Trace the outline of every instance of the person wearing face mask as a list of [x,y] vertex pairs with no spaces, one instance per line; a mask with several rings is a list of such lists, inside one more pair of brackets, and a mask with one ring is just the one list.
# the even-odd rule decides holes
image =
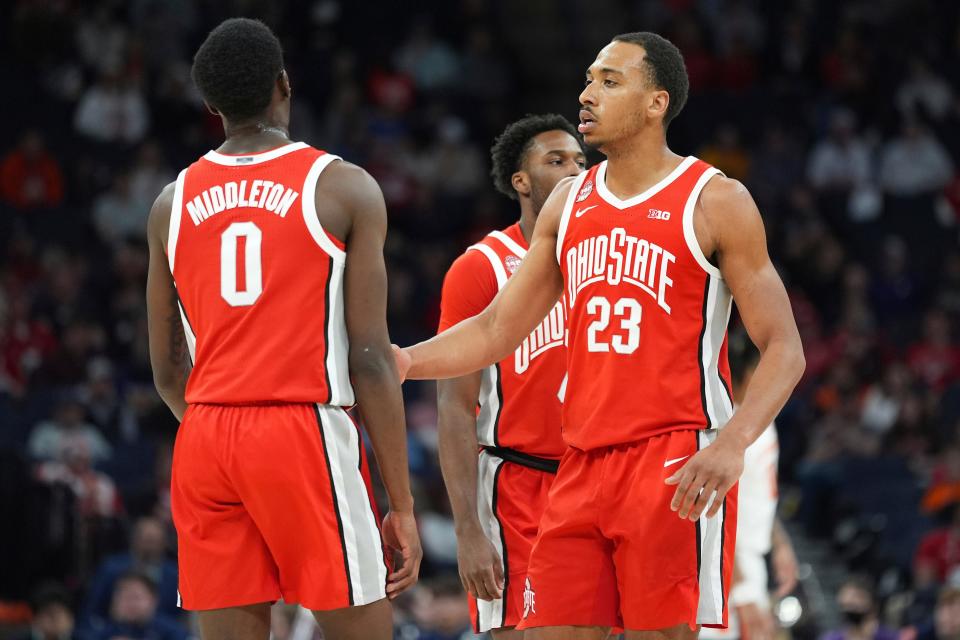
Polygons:
[[847,580],[841,587],[837,595],[837,602],[843,622],[841,628],[829,632],[821,636],[820,640],[898,640],[898,632],[880,624],[877,604],[875,598],[872,583],[867,578],[856,576]]

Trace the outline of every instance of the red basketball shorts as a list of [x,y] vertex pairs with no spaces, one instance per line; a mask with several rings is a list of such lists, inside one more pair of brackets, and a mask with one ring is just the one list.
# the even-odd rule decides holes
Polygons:
[[550,472],[534,469],[512,462],[506,461],[485,451],[480,451],[478,463],[478,515],[486,536],[493,544],[501,558],[504,578],[504,589],[501,599],[489,601],[480,600],[468,595],[473,629],[479,634],[493,629],[516,626],[522,617],[524,583],[528,567],[528,562],[543,511],[546,505],[548,492],[556,476]]
[[283,600],[314,610],[328,610],[369,603],[385,597],[387,567],[359,429],[342,408],[319,405],[230,406],[197,404],[189,407],[177,435],[173,459],[171,501],[173,518],[178,537],[179,591],[184,609],[204,610]]
[[728,594],[732,577],[736,528],[737,486],[729,493],[715,518],[701,517],[696,523],[680,517],[669,507],[676,488],[664,483],[687,459],[712,441],[716,432],[675,431],[631,444],[588,451],[568,449],[560,465],[532,552],[524,592],[524,617],[518,628],[573,625],[618,627],[634,630],[658,630],[681,625],[726,626]]

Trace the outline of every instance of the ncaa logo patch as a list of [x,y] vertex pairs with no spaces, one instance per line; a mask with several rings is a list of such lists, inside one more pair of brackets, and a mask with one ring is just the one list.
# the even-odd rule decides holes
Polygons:
[[593,189],[593,184],[592,180],[588,180],[583,186],[581,190],[576,199],[576,202],[581,202],[585,200],[592,193]]
[[530,613],[536,613],[535,608],[535,593],[531,586],[530,578],[529,580],[528,576],[525,580],[525,589],[523,593],[523,602],[524,608],[522,618],[526,619]]
[[507,269],[511,275],[516,272],[519,267],[521,263],[521,259],[514,255],[510,255],[505,258],[505,264]]

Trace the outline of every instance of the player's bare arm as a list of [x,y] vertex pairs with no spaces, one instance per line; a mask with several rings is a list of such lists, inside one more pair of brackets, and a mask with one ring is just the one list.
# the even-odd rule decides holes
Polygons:
[[490,600],[502,597],[503,583],[502,567],[498,553],[484,533],[478,515],[477,499],[478,447],[476,409],[481,383],[480,371],[456,378],[438,381],[438,418],[440,463],[455,522],[459,574],[465,590],[479,599]]
[[562,274],[556,258],[556,245],[560,218],[573,178],[568,178],[559,183],[545,203],[538,218],[529,249],[520,267],[486,309],[480,314],[462,322],[432,339],[404,349],[396,354],[402,378],[423,379],[441,379],[461,376],[478,370],[506,357],[530,334],[559,300],[563,286]]
[[694,228],[705,256],[716,256],[720,271],[732,294],[747,332],[762,355],[740,406],[712,445],[691,458],[667,483],[678,485],[671,507],[681,515],[696,521],[704,511],[714,491],[718,493],[707,514],[711,517],[720,509],[725,495],[738,480],[743,468],[743,452],[777,416],[802,375],[805,364],[802,346],[786,290],[768,255],[762,219],[754,201],[741,183],[718,175],[712,179],[703,190],[694,215]]
[[317,186],[317,210],[324,213],[322,222],[327,229],[346,238],[346,262],[344,278],[345,318],[350,347],[349,367],[359,407],[369,434],[388,496],[390,509],[383,523],[384,542],[402,555],[404,565],[388,577],[387,595],[392,599],[416,582],[422,554],[413,512],[413,500],[409,483],[404,414],[400,383],[391,350],[386,318],[387,280],[383,249],[387,228],[386,211],[382,194],[376,182],[363,169],[341,162],[330,166],[321,176]]
[[148,220],[149,263],[147,285],[147,303],[150,358],[154,382],[159,394],[178,420],[182,420],[187,407],[184,396],[187,379],[192,368],[181,318],[177,293],[166,254],[166,245],[175,183],[171,183],[161,192],[151,209]]

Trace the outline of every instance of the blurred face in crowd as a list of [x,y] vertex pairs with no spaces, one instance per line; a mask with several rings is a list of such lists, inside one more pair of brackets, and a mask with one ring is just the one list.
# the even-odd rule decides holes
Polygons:
[[579,130],[587,144],[607,153],[611,145],[634,136],[652,124],[660,126],[669,103],[669,97],[667,92],[652,85],[649,72],[644,61],[646,51],[642,46],[625,42],[612,42],[602,49],[586,73],[586,85],[580,96],[581,109]]
[[513,186],[519,194],[530,196],[532,203],[533,211],[538,215],[545,201],[559,181],[564,178],[577,175],[584,170],[586,160],[578,141],[565,131],[555,130],[540,133],[531,140],[529,147],[524,155],[521,169],[513,175]]
[[142,580],[134,578],[120,580],[116,585],[111,605],[111,616],[115,622],[143,625],[151,621],[156,611],[157,601],[155,594],[151,588]]
[[42,640],[67,640],[71,637],[74,626],[74,617],[70,609],[64,603],[54,602],[45,605],[37,611],[33,621],[33,628]]
[[956,590],[952,590],[941,595],[935,611],[934,619],[937,638],[943,640],[960,638],[960,591]]
[[162,559],[166,546],[166,538],[164,529],[160,522],[153,518],[143,518],[137,523],[132,542],[132,553],[140,563],[156,563]]
[[871,594],[858,585],[848,584],[842,587],[838,593],[837,602],[846,626],[858,627],[871,620],[873,616],[873,599]]

